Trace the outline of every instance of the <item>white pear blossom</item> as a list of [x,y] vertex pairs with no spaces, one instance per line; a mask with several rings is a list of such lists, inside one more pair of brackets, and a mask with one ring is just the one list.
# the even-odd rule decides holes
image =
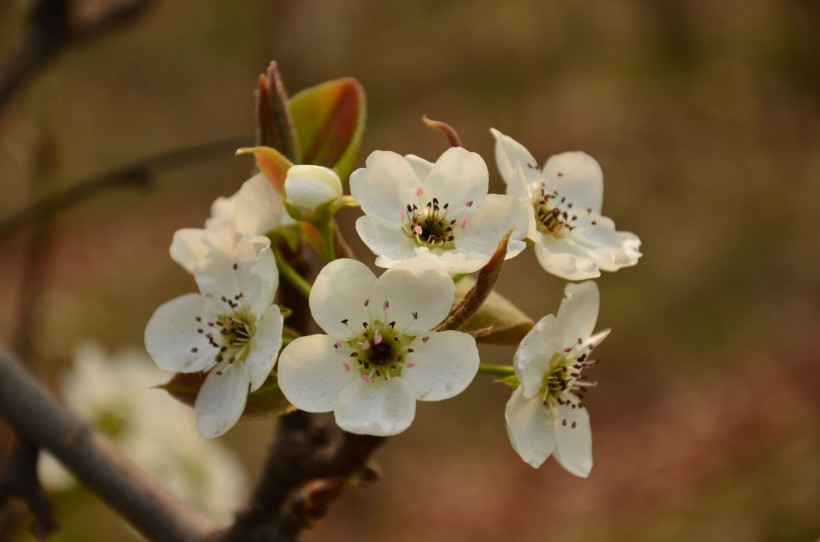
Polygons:
[[623,267],[635,265],[640,257],[640,239],[632,233],[616,231],[613,220],[601,215],[603,192],[603,174],[597,160],[582,152],[568,152],[550,157],[542,170],[538,169],[536,161],[526,148],[510,137],[491,129],[496,141],[496,158],[500,173],[507,184],[507,193],[527,203],[530,223],[528,237],[535,241],[536,256],[544,269],[557,276],[570,280],[583,280],[600,276],[600,271],[615,271]]
[[343,190],[341,182],[337,174],[331,169],[325,167],[313,165],[294,165],[288,169],[284,185],[285,198],[287,203],[299,211],[303,216],[308,217],[314,215],[319,207],[334,201],[343,195]]
[[591,432],[587,410],[583,400],[585,390],[596,385],[584,379],[583,371],[596,361],[590,359],[591,351],[608,335],[609,330],[593,334],[599,310],[599,291],[594,281],[567,285],[564,299],[556,316],[549,315],[540,320],[524,338],[514,357],[514,370],[521,384],[513,393],[506,407],[506,419],[508,434],[513,447],[525,462],[537,468],[552,454],[563,467],[577,476],[587,477],[592,467]]
[[[228,524],[245,495],[246,474],[237,457],[217,441],[203,441],[194,428],[191,410],[161,391],[153,388],[167,378],[142,351],[123,350],[109,356],[98,344],[86,343],[75,350],[73,370],[61,379],[60,386],[62,397],[68,407],[82,419],[106,436],[140,467],[163,483],[170,491],[223,524]],[[46,454],[38,464],[40,478],[51,490],[62,491],[72,489],[78,482],[51,456]]]
[[227,198],[221,197],[214,201],[211,208],[211,217],[206,220],[204,228],[183,228],[176,231],[170,248],[171,258],[189,272],[202,265],[211,245],[223,243],[230,240],[236,232],[257,235],[263,235],[277,229],[295,225],[295,221],[286,213],[279,195],[263,173],[259,173],[247,180],[234,195]]
[[413,155],[402,156],[388,151],[375,151],[367,158],[366,167],[355,171],[350,178],[351,193],[366,214],[357,220],[356,229],[363,241],[377,255],[376,266],[388,268],[399,262],[415,257],[422,257],[439,261],[449,273],[471,273],[484,266],[496,249],[499,242],[510,229],[514,229],[508,244],[507,259],[524,250],[523,238],[527,235],[528,221],[526,206],[510,196],[488,194],[488,173],[486,165],[479,155],[459,147],[449,148],[434,164]]
[[268,238],[235,233],[229,238],[224,234],[208,251],[203,262],[193,273],[201,293],[181,296],[159,307],[148,323],[145,332],[146,349],[158,366],[166,370],[187,373],[211,370],[196,399],[196,428],[203,437],[212,438],[223,434],[237,422],[244,408],[248,392],[259,388],[272,370],[281,344],[283,319],[278,306],[273,303],[278,283],[278,274]]
[[330,263],[319,273],[311,291],[309,303],[313,318],[328,335],[312,335],[296,339],[283,350],[278,365],[279,384],[286,398],[296,407],[309,412],[334,412],[337,424],[348,432],[381,436],[395,435],[405,430],[415,418],[415,400],[436,401],[453,397],[465,389],[477,374],[479,359],[475,339],[468,334],[456,331],[431,331],[448,313],[454,298],[454,284],[440,265],[430,260],[416,259],[396,264],[378,278],[361,262],[341,258]]

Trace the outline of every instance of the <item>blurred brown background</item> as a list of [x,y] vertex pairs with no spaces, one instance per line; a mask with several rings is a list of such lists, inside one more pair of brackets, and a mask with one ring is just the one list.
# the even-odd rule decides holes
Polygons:
[[[593,426],[595,466],[588,481],[574,478],[550,460],[538,471],[524,464],[508,444],[502,415],[509,390],[481,376],[463,396],[440,404],[419,404],[416,423],[377,453],[385,479],[370,488],[350,491],[306,537],[310,541],[559,541],[602,540],[808,541],[820,536],[820,341],[816,333],[820,312],[820,32],[820,4],[812,0],[773,0],[652,2],[648,0],[394,1],[155,0],[133,24],[68,49],[26,84],[0,111],[0,217],[83,178],[153,154],[234,136],[253,141],[253,88],[269,60],[277,59],[289,92],[347,74],[359,79],[367,91],[369,116],[359,165],[370,150],[385,149],[436,159],[447,143],[418,120],[423,113],[454,125],[468,148],[481,153],[489,163],[494,190],[503,190],[493,159],[492,126],[524,143],[540,161],[564,150],[584,150],[601,161],[606,179],[604,213],[644,240],[640,265],[600,278],[603,305],[598,327],[614,330],[597,352],[604,362],[591,373],[601,385],[589,398]],[[33,260],[25,255],[29,236],[16,234],[0,245],[0,338],[7,344],[19,339],[20,321],[27,322],[30,357],[47,380],[67,366],[73,344],[92,337],[111,347],[141,343],[144,325],[157,305],[194,288],[193,281],[166,256],[172,233],[178,227],[201,225],[215,196],[231,194],[248,175],[252,162],[226,152],[162,171],[149,191],[110,191],[59,216]],[[536,319],[557,309],[564,283],[542,272],[529,252],[509,262],[500,289]],[[92,498],[56,511],[63,527],[54,540],[117,540],[123,528],[101,504]],[[227,439],[256,470],[271,437],[270,422],[242,423]],[[13,49],[24,27],[24,2],[0,4],[0,58]],[[485,349],[486,362],[508,363],[512,349]],[[33,306],[24,309],[23,284],[39,283]],[[358,214],[347,210],[340,220],[351,224]],[[83,9],[108,0],[77,1]],[[373,262],[359,243],[358,255]]]

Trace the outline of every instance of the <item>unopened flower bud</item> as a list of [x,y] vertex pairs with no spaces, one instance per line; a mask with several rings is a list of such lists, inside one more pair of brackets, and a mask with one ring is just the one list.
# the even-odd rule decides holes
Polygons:
[[334,171],[325,167],[312,165],[296,165],[289,168],[284,184],[285,198],[288,206],[295,209],[304,216],[312,216],[316,214],[318,208],[336,200],[343,195],[342,183]]

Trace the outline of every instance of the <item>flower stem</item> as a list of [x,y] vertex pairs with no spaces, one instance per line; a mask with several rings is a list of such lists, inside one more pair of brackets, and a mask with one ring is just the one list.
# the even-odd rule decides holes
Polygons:
[[311,287],[308,281],[303,278],[281,255],[278,250],[274,250],[277,265],[280,275],[298,291],[305,297],[309,298]]
[[478,373],[481,374],[496,376],[505,377],[511,376],[515,374],[514,368],[511,366],[480,363]]
[[334,243],[334,233],[333,235],[334,227],[332,221],[328,220],[325,224],[314,224],[321,238],[325,252],[325,256],[328,262],[334,261],[336,259]]

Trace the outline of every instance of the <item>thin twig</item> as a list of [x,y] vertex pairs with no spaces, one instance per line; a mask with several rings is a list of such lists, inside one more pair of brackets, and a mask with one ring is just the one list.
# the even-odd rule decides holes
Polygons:
[[149,477],[108,442],[60,405],[38,381],[25,371],[11,354],[0,347],[0,414],[22,438],[48,450],[85,484],[138,530],[152,540],[166,542],[203,542],[216,530],[210,521],[180,501],[154,480]]
[[17,45],[0,68],[0,110],[7,104],[12,96],[26,81],[43,68],[64,49],[75,42],[97,36],[134,19],[149,4],[149,0],[112,0],[105,3],[105,7],[96,9],[87,9],[72,18],[70,0],[39,0],[33,3],[28,26]]
[[140,159],[133,162],[99,174],[82,181],[71,183],[70,188],[42,199],[35,203],[16,212],[0,221],[0,242],[12,235],[19,229],[30,224],[49,217],[89,198],[110,189],[127,187],[146,188],[150,185],[157,170],[168,169],[210,155],[214,157],[228,157],[226,150],[234,149],[248,140],[237,137],[229,139],[166,152]]

